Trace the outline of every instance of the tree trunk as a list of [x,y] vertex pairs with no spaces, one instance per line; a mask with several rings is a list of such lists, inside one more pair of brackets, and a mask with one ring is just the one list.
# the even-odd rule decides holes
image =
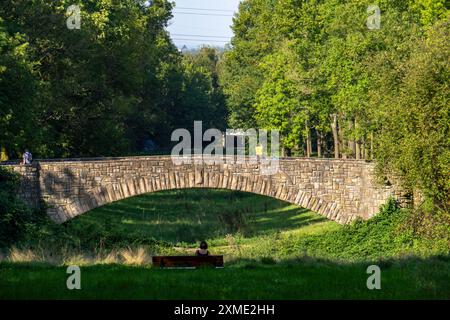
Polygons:
[[333,120],[331,124],[332,131],[333,135],[334,145],[334,155],[337,160],[339,157],[340,152],[339,147],[339,142],[338,125],[337,114],[333,114],[332,116]]
[[[352,157],[356,157],[356,145],[355,138],[350,138],[348,142],[348,147],[351,153],[349,156]],[[352,121],[349,121],[349,131],[354,137],[354,133],[352,132],[355,127]],[[356,119],[355,122],[356,124]]]
[[311,131],[309,127],[308,122],[306,122],[306,124],[305,128],[307,133],[306,142],[306,153],[307,157],[311,157],[312,149]]
[[356,144],[356,149],[355,151],[356,155],[356,159],[359,160],[361,159],[361,146],[359,141],[357,141]]
[[374,140],[373,136],[373,132],[371,132],[370,141],[370,160],[373,160],[374,156],[372,155],[374,155],[373,150],[373,140]]
[[[341,145],[342,147],[340,151],[342,159],[347,159],[347,153],[348,143],[344,136],[344,130],[338,130],[340,143],[340,147]],[[343,120],[342,123],[344,122]]]
[[362,159],[368,159],[368,152],[366,143],[366,139],[364,138],[362,142],[362,149],[361,156],[362,154]]
[[317,153],[319,158],[323,157],[322,156],[322,137],[321,132],[317,131]]
[[356,117],[354,121],[355,137],[356,142],[355,145],[355,156],[357,160],[360,160],[361,158],[361,140],[358,134],[357,136],[356,134],[359,133],[359,122],[358,124]]

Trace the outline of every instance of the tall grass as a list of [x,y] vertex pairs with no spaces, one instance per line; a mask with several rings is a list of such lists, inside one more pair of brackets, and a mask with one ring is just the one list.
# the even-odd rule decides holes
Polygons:
[[148,256],[145,249],[141,247],[134,249],[129,248],[122,250],[119,251],[119,255],[123,260],[123,264],[139,266],[152,263]]

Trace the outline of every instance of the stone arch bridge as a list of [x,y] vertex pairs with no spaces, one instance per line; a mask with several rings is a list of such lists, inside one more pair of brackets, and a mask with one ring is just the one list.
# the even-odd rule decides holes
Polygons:
[[397,196],[393,186],[377,184],[373,175],[374,165],[364,161],[354,160],[303,158],[279,158],[279,171],[272,175],[264,175],[260,169],[260,163],[249,162],[239,163],[226,160],[208,164],[196,161],[187,164],[175,165],[170,156],[151,157],[101,158],[93,159],[41,160],[29,166],[15,165],[3,165],[21,174],[20,196],[30,205],[37,206],[45,200],[48,214],[55,222],[62,223],[97,207],[133,196],[163,190],[189,188],[215,188],[236,190],[264,195],[302,206],[340,223],[347,223],[356,218],[368,219],[377,213],[380,206],[391,196]]

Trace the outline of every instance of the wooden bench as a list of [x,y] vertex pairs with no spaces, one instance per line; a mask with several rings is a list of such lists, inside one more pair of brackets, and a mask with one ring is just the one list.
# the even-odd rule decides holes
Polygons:
[[154,267],[167,268],[185,268],[194,269],[199,267],[208,266],[218,268],[223,268],[224,265],[223,260],[223,256],[152,256],[152,262]]

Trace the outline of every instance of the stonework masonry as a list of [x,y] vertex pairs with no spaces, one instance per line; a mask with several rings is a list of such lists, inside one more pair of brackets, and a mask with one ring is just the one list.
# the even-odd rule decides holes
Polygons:
[[195,162],[189,164],[175,165],[169,155],[159,157],[143,157],[54,160],[41,160],[30,166],[14,165],[3,165],[22,175],[20,197],[32,206],[39,206],[42,199],[46,204],[47,212],[55,222],[62,223],[97,207],[137,195],[171,189],[196,188],[213,188],[235,190],[264,195],[298,205],[316,212],[330,219],[343,224],[348,223],[357,218],[368,219],[378,212],[380,206],[391,196],[398,197],[399,193],[393,186],[381,185],[376,182],[374,175],[374,164],[364,161],[352,160],[303,158],[280,158],[280,171],[273,175],[261,175],[260,164],[248,162],[242,163],[232,163],[228,160],[210,164]]

